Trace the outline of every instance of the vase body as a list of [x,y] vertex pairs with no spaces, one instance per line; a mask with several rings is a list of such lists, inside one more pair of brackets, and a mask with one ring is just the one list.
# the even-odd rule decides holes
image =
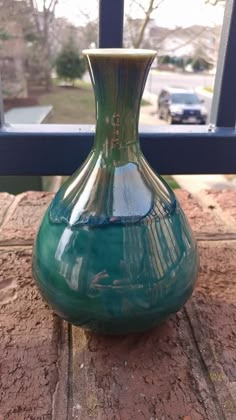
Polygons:
[[33,253],[33,272],[35,280],[43,296],[58,315],[75,325],[102,333],[119,334],[142,331],[153,327],[182,306],[190,296],[195,285],[198,269],[198,255],[196,242],[183,212],[173,192],[163,179],[151,169],[140,149],[138,135],[138,123],[140,103],[148,71],[155,55],[154,51],[144,50],[101,50],[86,50],[85,53],[95,94],[97,119],[94,146],[85,163],[60,189],[46,212],[36,238]]

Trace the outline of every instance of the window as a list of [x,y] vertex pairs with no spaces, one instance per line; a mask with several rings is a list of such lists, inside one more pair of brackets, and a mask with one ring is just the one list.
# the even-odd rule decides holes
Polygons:
[[[222,33],[211,119],[211,125],[191,127],[186,126],[165,128],[161,126],[148,129],[140,133],[141,143],[143,150],[152,166],[162,174],[207,173],[235,173],[236,138],[235,131],[236,109],[236,85],[234,81],[236,70],[236,61],[234,41],[236,37],[236,1],[228,0],[226,4],[226,9]],[[60,174],[70,174],[83,162],[92,144],[94,132],[94,126],[59,126],[39,125],[41,126],[20,126],[5,127],[0,133],[0,175],[39,174],[51,175]],[[123,13],[123,1],[100,0],[99,43],[100,47],[120,47],[122,43]],[[3,124],[3,113],[1,112],[0,120]]]

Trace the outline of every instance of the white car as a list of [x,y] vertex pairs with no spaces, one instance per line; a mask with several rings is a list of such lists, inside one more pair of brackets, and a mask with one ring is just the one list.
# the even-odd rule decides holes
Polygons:
[[207,112],[205,107],[203,104],[204,101],[199,99],[197,95],[194,91],[178,88],[166,88],[161,91],[158,100],[158,112],[159,118],[164,119],[170,124],[206,124],[207,120]]

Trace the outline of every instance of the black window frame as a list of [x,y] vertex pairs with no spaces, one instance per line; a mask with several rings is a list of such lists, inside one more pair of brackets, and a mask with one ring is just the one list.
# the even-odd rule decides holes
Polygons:
[[[143,151],[152,166],[161,174],[193,174],[236,173],[236,133],[235,129],[236,115],[236,84],[234,80],[236,73],[236,58],[234,42],[236,38],[236,0],[227,0],[225,9],[213,99],[209,126],[165,126],[149,127],[145,126],[140,128],[140,140]],[[83,125],[15,125],[9,126],[4,123],[4,117],[2,101],[0,93],[0,175],[69,175],[83,162],[92,146],[94,135],[94,126]],[[122,47],[124,6],[124,0],[99,0],[99,47],[110,48]]]

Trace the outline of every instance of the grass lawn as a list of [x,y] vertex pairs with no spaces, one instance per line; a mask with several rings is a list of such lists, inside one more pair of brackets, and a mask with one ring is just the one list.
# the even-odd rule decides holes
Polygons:
[[148,101],[144,99],[142,99],[141,102],[141,106],[147,106],[152,104]]
[[213,93],[213,87],[209,86],[206,86],[206,88],[205,86],[203,90],[207,91],[205,92]]
[[172,176],[168,175],[164,176],[163,177],[172,189],[176,189],[181,187],[179,185]]
[[53,114],[50,119],[49,123],[74,124],[95,124],[95,107],[94,96],[92,88],[90,84],[82,82],[79,86],[75,88],[54,86],[52,93],[43,94],[39,98],[40,105],[49,105],[49,104],[53,106]]
[[[53,114],[50,118],[50,123],[73,124],[95,124],[95,106],[93,90],[89,83],[79,82],[76,88],[55,86],[54,87],[52,92],[39,96],[39,103],[42,105],[53,105]],[[179,188],[179,186],[171,176],[164,176],[164,177],[172,189]],[[147,106],[149,102],[142,100],[142,106]]]

